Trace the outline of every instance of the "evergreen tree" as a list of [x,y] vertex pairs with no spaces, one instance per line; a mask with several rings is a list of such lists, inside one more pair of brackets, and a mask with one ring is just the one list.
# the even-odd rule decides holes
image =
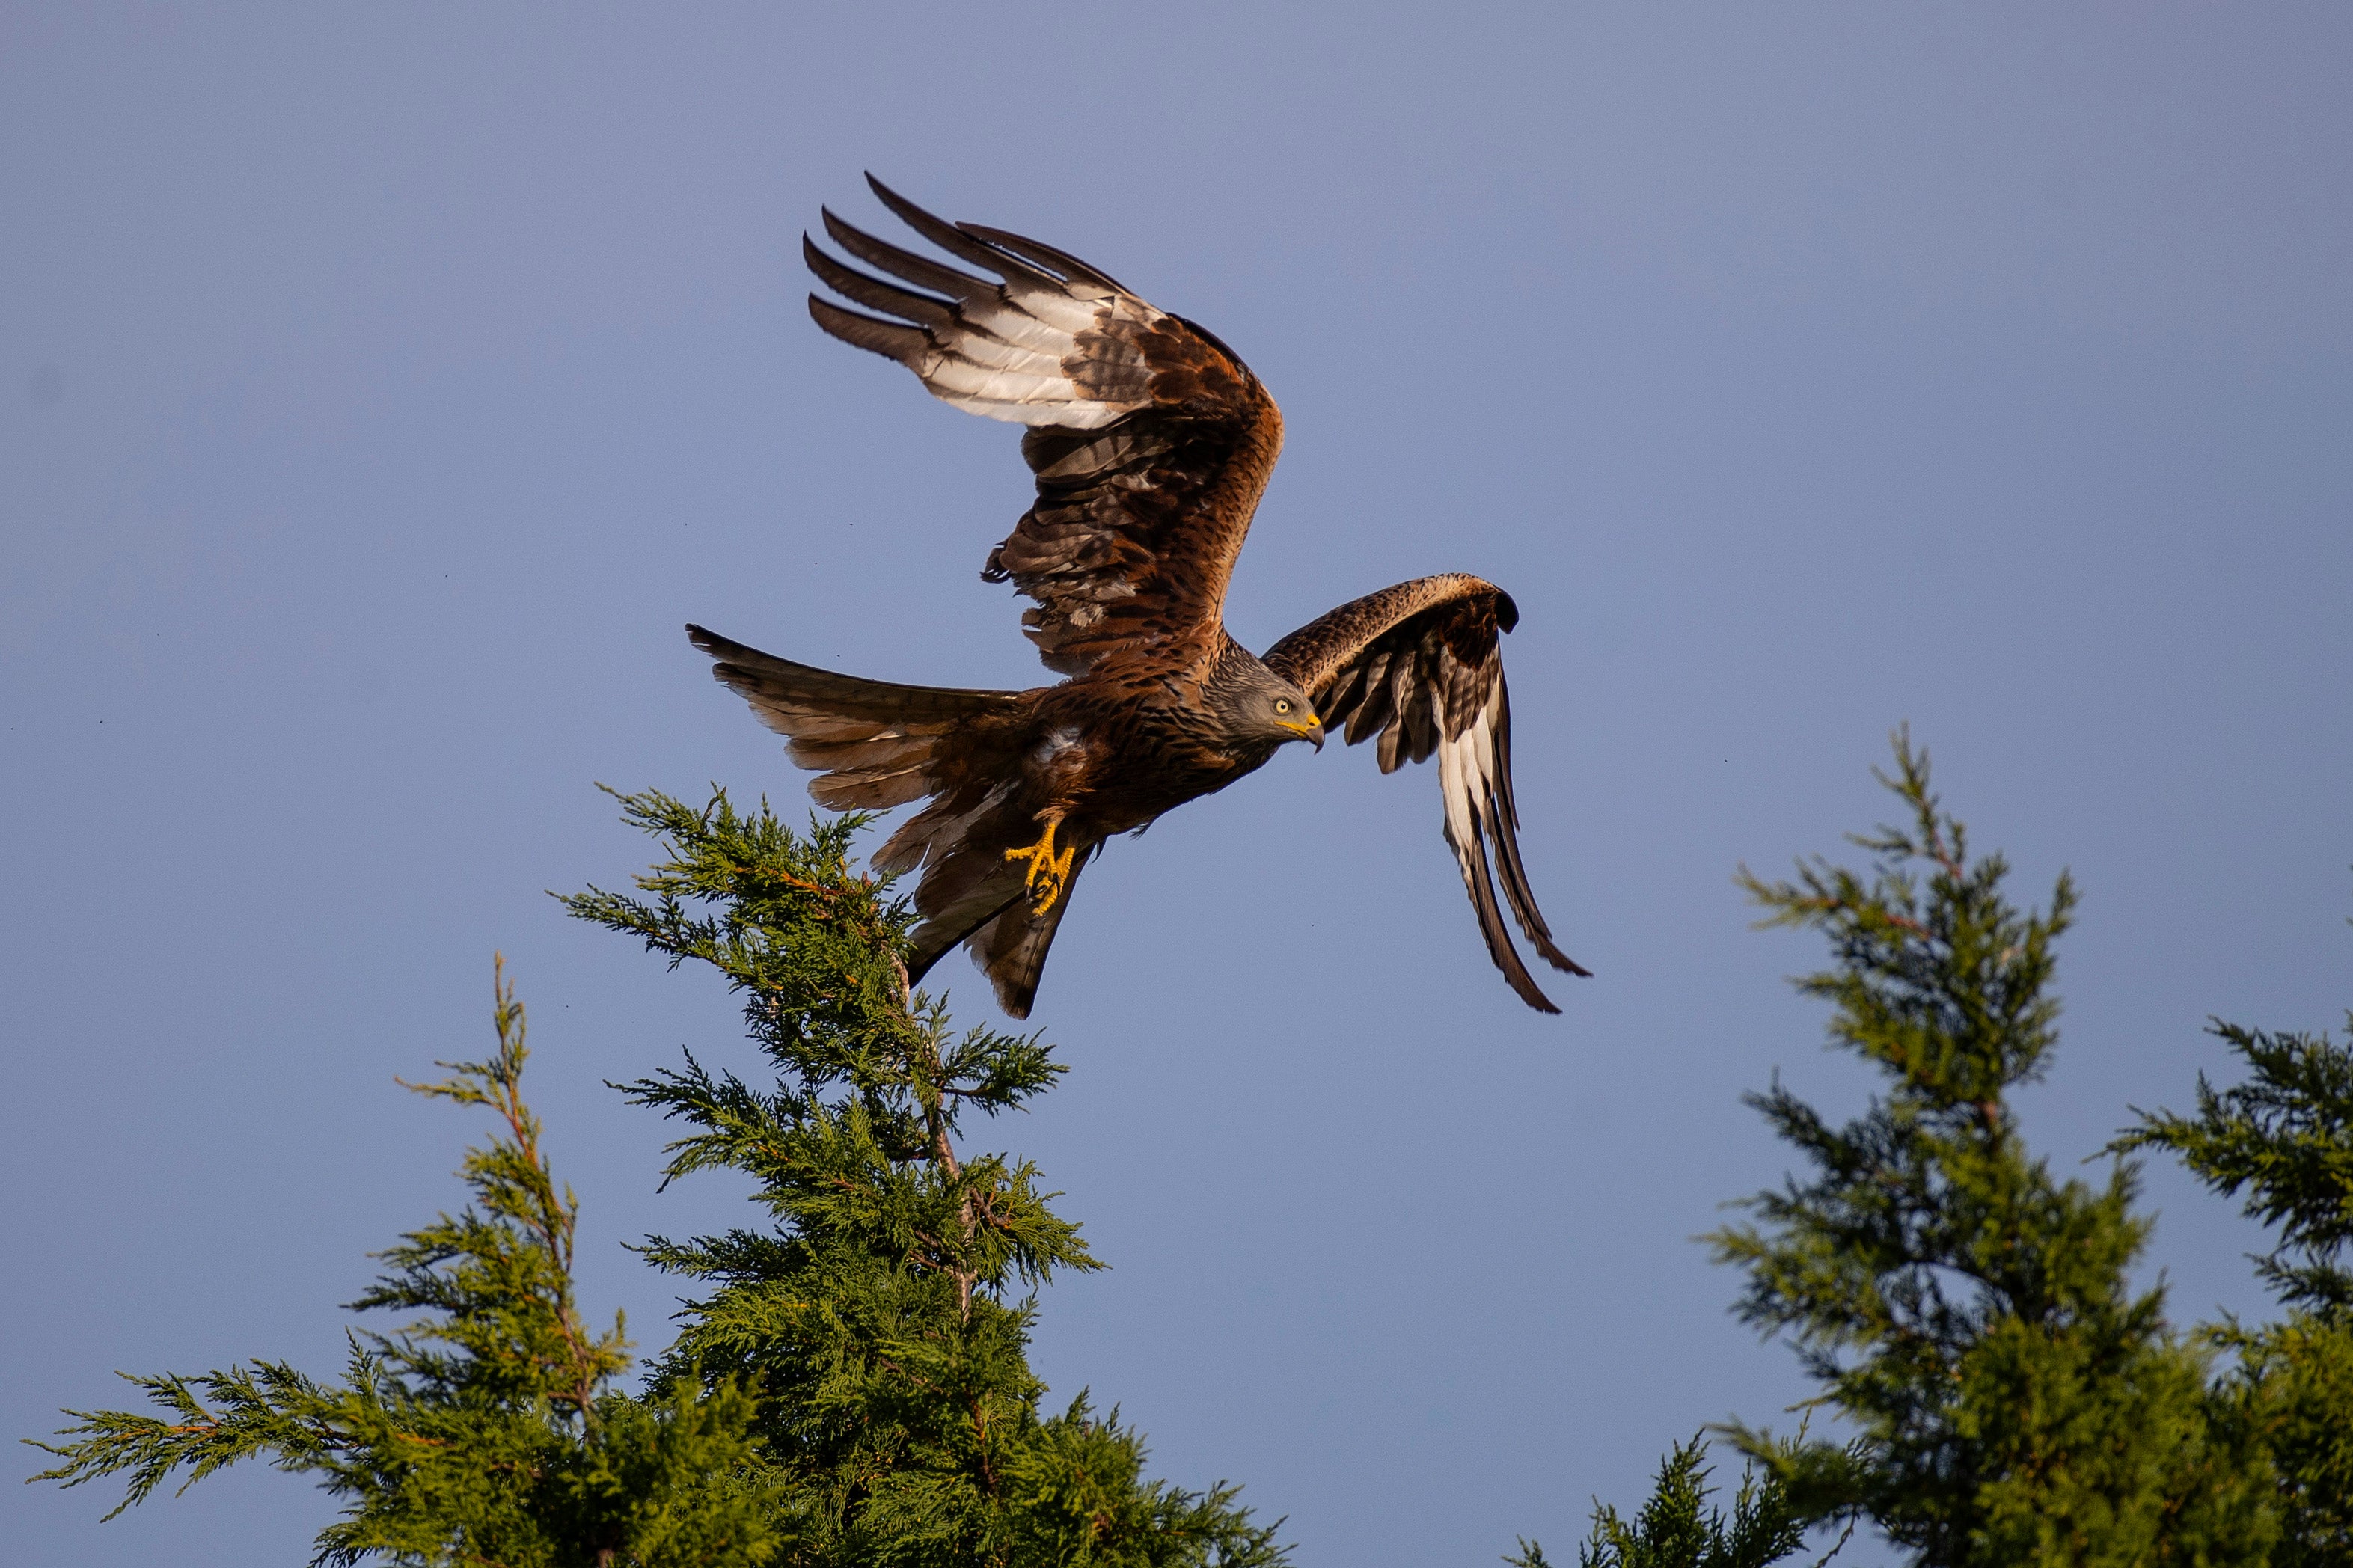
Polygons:
[[501,1124],[491,1143],[470,1152],[462,1169],[475,1205],[409,1235],[382,1256],[390,1268],[353,1307],[425,1314],[388,1334],[354,1332],[343,1384],[322,1385],[284,1362],[259,1362],[195,1377],[168,1374],[131,1378],[165,1415],[86,1411],[47,1448],[65,1462],[36,1478],[73,1486],[127,1473],[127,1496],[110,1519],[185,1468],[189,1484],[243,1458],[264,1458],[280,1469],[313,1475],[348,1507],[318,1538],[314,1563],[498,1563],[505,1568],[767,1563],[791,1539],[789,1521],[746,1464],[755,1403],[734,1379],[670,1378],[642,1400],[612,1386],[630,1361],[621,1322],[596,1333],[576,1310],[571,1272],[577,1204],[556,1186],[520,1084],[526,1056],[523,1011],[501,979],[496,994],[497,1054],[485,1061],[441,1064],[455,1076],[417,1091],[494,1112]]
[[[1053,1415],[1025,1357],[1040,1284],[1099,1266],[1029,1163],[965,1146],[964,1122],[1032,1103],[1063,1071],[1038,1036],[953,1027],[943,1003],[909,989],[902,959],[913,916],[888,883],[849,869],[859,816],[796,832],[716,793],[699,809],[657,793],[621,797],[625,816],[665,846],[632,896],[590,889],[565,900],[571,912],[723,975],[776,1077],[764,1086],[694,1058],[618,1088],[681,1125],[664,1179],[724,1167],[751,1175],[763,1222],[681,1240],[649,1237],[645,1256],[698,1289],[641,1395],[617,1385],[630,1362],[622,1324],[592,1331],[573,1297],[574,1199],[555,1184],[522,1092],[523,1012],[500,979],[496,1054],[418,1091],[494,1112],[498,1131],[462,1167],[474,1205],[403,1238],[356,1309],[417,1314],[389,1332],[356,1332],[342,1383],[319,1384],[283,1362],[132,1379],[163,1413],[75,1412],[41,1478],[71,1487],[123,1476],[126,1509],[182,1471],[186,1484],[248,1457],[314,1477],[346,1507],[318,1539],[317,1563],[791,1564],[797,1568],[1261,1568],[1286,1557],[1223,1483],[1197,1493],[1146,1478],[1141,1436],[1081,1394]],[[1703,1443],[1677,1445],[1632,1521],[1598,1502],[1580,1568],[1761,1568],[1796,1554],[1812,1524],[1870,1521],[1926,1564],[2353,1563],[2353,1043],[2216,1026],[2250,1076],[2225,1092],[2200,1079],[2196,1116],[2143,1115],[2102,1184],[2058,1180],[2024,1145],[2008,1096],[2045,1070],[2056,1043],[2055,949],[2074,901],[2063,875],[2045,913],[2011,906],[2000,856],[1978,858],[1929,789],[1927,761],[1899,736],[1893,779],[1910,822],[1855,841],[1874,857],[1867,874],[1813,860],[1782,884],[1742,877],[1767,921],[1822,931],[1833,963],[1796,984],[1831,1003],[1831,1040],[1876,1066],[1885,1085],[1863,1114],[1836,1128],[1783,1087],[1750,1099],[1810,1167],[1709,1239],[1746,1275],[1741,1315],[1790,1339],[1852,1439],[1844,1445],[1732,1429],[1750,1462],[1728,1513],[1713,1506]],[[2126,1152],[2163,1147],[2282,1233],[2257,1268],[2286,1309],[2280,1323],[2176,1337],[2158,1289],[2133,1292],[2126,1278],[2147,1237]],[[1542,1547],[1525,1540],[1511,1563],[1546,1568]]]
[[1744,1321],[1788,1337],[1853,1442],[1777,1442],[1743,1427],[1734,1435],[1810,1519],[1861,1515],[1925,1563],[2015,1565],[2261,1562],[2275,1526],[2239,1427],[2209,1394],[2201,1352],[2168,1329],[2161,1288],[2136,1293],[2126,1279],[2149,1227],[2135,1208],[2135,1172],[2120,1159],[2101,1185],[2059,1180],[2025,1146],[2008,1094],[2044,1072],[2056,1042],[2055,941],[2067,927],[2076,896],[2063,875],[2045,912],[2019,911],[2004,896],[2002,858],[1970,858],[1965,831],[1931,794],[1927,757],[1898,736],[1894,790],[1910,823],[1853,840],[1874,858],[1868,875],[1813,859],[1788,883],[1741,876],[1767,921],[1820,930],[1831,944],[1832,965],[1795,983],[1831,1005],[1831,1040],[1876,1066],[1886,1085],[1863,1115],[1837,1127],[1781,1085],[1749,1100],[1805,1158],[1811,1174],[1746,1201],[1755,1219],[1711,1237],[1717,1256],[1745,1270]]
[[[1711,1506],[1706,1443],[1696,1437],[1677,1447],[1662,1461],[1651,1497],[1630,1525],[1613,1507],[1596,1501],[1588,1540],[1579,1546],[1579,1568],[1765,1568],[1799,1552],[1807,1530],[1778,1478],[1746,1466],[1730,1516]],[[1551,1568],[1539,1542],[1522,1538],[1518,1552],[1504,1559],[1514,1568]]]
[[491,1563],[504,1568],[687,1564],[1034,1568],[1274,1568],[1285,1553],[1224,1484],[1193,1492],[1145,1478],[1141,1436],[1080,1395],[1050,1415],[1025,1356],[1038,1287],[1058,1271],[1100,1268],[1026,1163],[961,1146],[962,1120],[1029,1103],[1063,1071],[1039,1037],[952,1027],[943,1004],[909,991],[902,958],[912,919],[906,901],[847,865],[860,816],[795,835],[763,806],[741,815],[721,792],[699,811],[657,793],[622,798],[628,819],[663,837],[669,853],[628,897],[592,889],[565,900],[572,911],[724,974],[778,1078],[766,1089],[695,1060],[618,1088],[686,1127],[670,1151],[667,1180],[720,1166],[753,1175],[767,1224],[645,1247],[652,1263],[705,1287],[639,1398],[613,1386],[630,1362],[620,1327],[593,1334],[575,1309],[571,1273],[575,1205],[554,1184],[522,1092],[523,1014],[501,983],[498,1054],[421,1091],[498,1112],[503,1131],[464,1165],[476,1206],[406,1237],[385,1256],[392,1268],[355,1306],[426,1313],[391,1334],[355,1336],[344,1384],[322,1386],[283,1362],[134,1380],[165,1413],[83,1412],[48,1449],[65,1462],[38,1477],[72,1486],[127,1474],[130,1506],[182,1468],[191,1481],[249,1456],[318,1477],[350,1507],[319,1539],[318,1563]]
[[2271,1460],[2284,1531],[2273,1561],[2285,1568],[2353,1565],[2353,1016],[2348,1014],[2348,1040],[2340,1046],[2323,1034],[2270,1033],[2218,1022],[2211,1027],[2249,1069],[2244,1082],[2219,1092],[2200,1074],[2195,1117],[2147,1112],[2116,1143],[2121,1150],[2157,1146],[2173,1152],[2207,1184],[2226,1197],[2245,1192],[2244,1212],[2280,1230],[2281,1243],[2255,1264],[2285,1309],[2283,1321],[2252,1329],[2229,1321],[2209,1332],[2237,1362],[2223,1394]]
[[650,1239],[651,1261],[703,1287],[660,1371],[723,1389],[740,1379],[761,1390],[759,1476],[807,1536],[794,1562],[816,1564],[1260,1565],[1283,1561],[1271,1528],[1254,1524],[1224,1484],[1196,1493],[1144,1479],[1141,1437],[1079,1396],[1057,1415],[1039,1412],[1043,1388],[1025,1359],[1036,1303],[1023,1292],[1061,1271],[1098,1268],[1073,1226],[1052,1214],[1033,1165],[960,1145],[966,1113],[993,1117],[1034,1100],[1063,1071],[1037,1037],[952,1028],[944,1004],[909,990],[901,958],[913,914],[885,882],[850,871],[848,848],[869,817],[849,815],[797,836],[762,806],[744,815],[720,791],[700,810],[657,793],[621,797],[628,818],[663,840],[667,858],[637,883],[644,898],[590,890],[565,900],[575,914],[631,936],[670,961],[710,963],[743,998],[746,1026],[778,1077],[765,1089],[694,1059],[623,1087],[688,1130],[670,1150],[669,1179],[723,1166],[754,1177],[768,1223],[683,1240]]

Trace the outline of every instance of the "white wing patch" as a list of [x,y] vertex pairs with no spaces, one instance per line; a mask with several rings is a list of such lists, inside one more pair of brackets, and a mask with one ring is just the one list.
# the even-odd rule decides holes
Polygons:
[[1027,426],[1096,430],[1147,405],[1149,372],[1135,339],[1165,320],[1164,313],[1071,258],[1053,255],[1054,271],[914,207],[877,184],[876,192],[901,217],[942,248],[999,275],[995,282],[890,245],[826,213],[826,231],[847,251],[900,281],[890,281],[849,268],[805,240],[805,258],[822,281],[845,297],[884,315],[862,315],[812,296],[811,313],[826,331],[907,365],[936,397],[969,413]]
[[1493,584],[1451,573],[1402,584],[1341,606],[1282,640],[1264,656],[1268,666],[1310,692],[1319,704],[1328,731],[1343,731],[1349,745],[1374,739],[1383,773],[1435,755],[1439,763],[1445,840],[1455,856],[1491,957],[1518,994],[1539,1012],[1559,1011],[1534,981],[1507,935],[1504,905],[1539,954],[1556,968],[1580,975],[1588,973],[1559,951],[1534,900],[1517,844],[1518,822],[1512,779],[1509,700],[1496,639],[1516,621],[1517,610]]
[[[1447,841],[1455,853],[1474,900],[1480,895],[1476,881],[1483,876],[1482,842],[1498,837],[1500,804],[1494,737],[1502,712],[1503,685],[1498,681],[1490,684],[1477,717],[1452,738],[1440,741],[1438,751]],[[1441,730],[1448,728],[1447,716],[1441,715]]]

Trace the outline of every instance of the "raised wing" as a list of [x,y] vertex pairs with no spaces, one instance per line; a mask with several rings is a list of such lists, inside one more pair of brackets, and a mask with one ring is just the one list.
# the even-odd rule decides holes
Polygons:
[[979,225],[947,224],[868,177],[877,196],[916,232],[947,253],[995,275],[995,282],[887,244],[825,212],[825,230],[847,253],[899,280],[895,283],[842,264],[804,237],[805,259],[824,285],[882,317],[846,310],[813,293],[809,311],[828,334],[906,364],[938,398],[971,412],[1027,426],[1021,450],[1037,478],[1038,501],[987,558],[985,578],[1013,583],[1037,604],[1023,622],[1049,668],[1073,675],[1116,658],[1181,666],[1217,648],[1225,586],[1281,447],[1282,422],[1274,402],[1243,363],[1207,331],[1155,308],[1091,266],[1049,246]]
[[1382,772],[1438,754],[1445,814],[1445,838],[1456,856],[1492,958],[1524,1002],[1544,1013],[1559,1011],[1536,984],[1509,939],[1498,902],[1486,845],[1493,842],[1504,895],[1524,934],[1547,963],[1575,975],[1590,973],[1559,952],[1529,888],[1515,837],[1518,826],[1510,767],[1509,705],[1498,642],[1517,623],[1516,606],[1502,589],[1472,575],[1450,574],[1411,581],[1356,600],[1281,639],[1262,658],[1267,667],[1293,682],[1315,702],[1327,734],[1342,731],[1350,745],[1376,736]]

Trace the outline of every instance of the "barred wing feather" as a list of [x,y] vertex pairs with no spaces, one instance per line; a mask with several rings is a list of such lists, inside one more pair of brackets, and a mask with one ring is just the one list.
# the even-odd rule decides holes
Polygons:
[[873,316],[811,295],[811,315],[828,334],[905,364],[936,397],[964,410],[1027,426],[1021,448],[1037,481],[1038,501],[989,556],[983,575],[1013,584],[1038,605],[1023,624],[1050,668],[1074,675],[1123,658],[1163,668],[1203,659],[1218,646],[1225,586],[1281,445],[1281,415],[1242,361],[1208,331],[1154,307],[1101,271],[1054,247],[991,227],[941,220],[869,177],[877,197],[926,241],[992,279],[902,249],[825,213],[825,231],[845,253],[889,276],[876,277],[839,261],[805,237],[804,258],[822,284]]
[[1529,943],[1554,967],[1579,976],[1589,973],[1560,952],[1533,896],[1520,856],[1511,771],[1509,707],[1499,639],[1517,623],[1517,609],[1502,589],[1472,575],[1451,574],[1412,581],[1351,602],[1282,639],[1264,657],[1263,663],[1301,688],[1315,702],[1327,733],[1343,731],[1349,745],[1374,739],[1383,773],[1437,755],[1444,809],[1444,836],[1458,862],[1491,956],[1522,1000],[1542,1012],[1559,1011],[1536,984],[1510,940],[1497,896],[1494,874],[1500,870],[1503,896]]

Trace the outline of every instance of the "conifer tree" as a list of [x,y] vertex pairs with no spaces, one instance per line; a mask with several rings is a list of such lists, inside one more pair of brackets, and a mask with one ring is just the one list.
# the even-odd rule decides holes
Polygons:
[[2282,1321],[2251,1329],[2231,1320],[2209,1331],[2213,1342],[2236,1358],[2222,1394],[2271,1462],[2284,1533],[2272,1560],[2282,1568],[2343,1568],[2353,1563],[2353,1014],[2348,1014],[2347,1042],[2337,1044],[2327,1034],[2270,1033],[2217,1021],[2211,1027],[2249,1069],[2243,1082],[2220,1092],[2200,1075],[2195,1117],[2149,1112],[2116,1142],[2119,1149],[2168,1149],[2208,1185],[2226,1197],[2245,1192],[2244,1212],[2280,1230],[2280,1245],[2254,1261],[2285,1310]]
[[650,1260],[703,1288],[659,1371],[723,1388],[737,1378],[761,1390],[759,1475],[806,1536],[793,1561],[813,1564],[1203,1565],[1239,1568],[1282,1562],[1271,1528],[1254,1524],[1223,1483],[1197,1493],[1144,1479],[1141,1436],[1079,1395],[1056,1415],[1039,1411],[1043,1388],[1025,1360],[1036,1304],[1025,1292],[1061,1271],[1100,1268],[1071,1224],[1052,1214],[1033,1165],[960,1143],[968,1112],[992,1118],[1035,1100],[1063,1070],[1038,1037],[952,1027],[944,1003],[909,990],[902,958],[913,914],[886,882],[849,869],[849,845],[870,817],[849,814],[796,835],[763,805],[746,815],[719,791],[700,809],[658,793],[621,797],[627,818],[663,840],[666,858],[637,881],[642,898],[592,889],[565,900],[575,914],[637,938],[672,964],[707,963],[742,996],[747,1029],[777,1074],[768,1089],[694,1058],[623,1087],[687,1129],[670,1151],[668,1178],[725,1166],[753,1176],[766,1223],[681,1240],[651,1238]]
[[1831,945],[1832,964],[1795,983],[1831,1005],[1830,1040],[1877,1068],[1884,1087],[1862,1115],[1837,1127],[1780,1084],[1749,1100],[1805,1158],[1810,1173],[1745,1201],[1754,1219],[1714,1233],[1715,1252],[1747,1275],[1738,1310],[1746,1321],[1788,1338],[1852,1442],[1778,1442],[1744,1427],[1734,1435],[1809,1518],[1864,1517],[1923,1563],[1993,1565],[2261,1562],[2274,1529],[2255,1460],[2208,1393],[2202,1354],[2168,1328],[2161,1288],[2134,1292],[2126,1277],[2147,1237],[2131,1166],[2119,1159],[2100,1185],[2056,1178],[2026,1147],[2009,1093],[2042,1075],[2056,1044],[2055,942],[2071,920],[2075,890],[2063,874],[2045,912],[2021,911],[2005,898],[2002,858],[1971,858],[1965,831],[1931,794],[1927,757],[1899,735],[1892,788],[1910,821],[1853,840],[1874,858],[1868,874],[1813,859],[1788,883],[1742,878],[1769,923],[1819,930]]
[[[1786,1489],[1778,1478],[1746,1466],[1730,1516],[1711,1506],[1707,1445],[1698,1437],[1675,1447],[1661,1464],[1651,1497],[1630,1524],[1613,1507],[1596,1501],[1588,1539],[1579,1547],[1579,1568],[1767,1568],[1795,1554],[1803,1544],[1807,1525],[1792,1507]],[[1551,1568],[1539,1542],[1522,1538],[1518,1552],[1504,1559],[1514,1568]],[[1843,1539],[1820,1561],[1834,1555]]]
[[961,1145],[965,1113],[992,1117],[1034,1100],[1063,1071],[1038,1037],[952,1027],[944,1004],[909,991],[902,957],[913,915],[887,884],[848,868],[860,816],[794,834],[765,807],[742,815],[721,792],[700,810],[657,793],[622,798],[628,818],[664,839],[668,857],[637,882],[644,899],[591,889],[565,900],[574,913],[638,938],[671,963],[707,962],[743,996],[748,1026],[778,1074],[767,1089],[695,1059],[617,1088],[684,1125],[666,1179],[724,1166],[753,1175],[766,1223],[644,1247],[653,1264],[703,1286],[641,1398],[614,1386],[629,1360],[620,1327],[592,1334],[576,1312],[570,1281],[575,1205],[555,1186],[522,1091],[522,1011],[501,984],[498,1055],[422,1091],[498,1112],[504,1130],[464,1166],[477,1206],[412,1235],[385,1255],[392,1269],[356,1306],[425,1312],[392,1334],[357,1336],[343,1386],[321,1385],[283,1362],[134,1380],[166,1413],[86,1412],[47,1448],[65,1462],[37,1477],[72,1486],[127,1474],[130,1506],[183,1468],[193,1480],[246,1457],[314,1476],[351,1506],[319,1539],[318,1562],[541,1565],[793,1564],[793,1568],[1275,1568],[1285,1552],[1223,1484],[1193,1492],[1145,1478],[1142,1437],[1081,1394],[1051,1415],[1025,1355],[1038,1287],[1058,1271],[1100,1268],[1027,1163]]
[[343,1384],[321,1384],[285,1362],[261,1361],[194,1377],[170,1373],[130,1378],[164,1415],[86,1411],[47,1448],[65,1462],[37,1477],[70,1487],[126,1474],[128,1493],[111,1519],[185,1469],[188,1484],[248,1458],[316,1477],[347,1509],[318,1536],[314,1563],[497,1563],[504,1568],[768,1563],[791,1539],[789,1524],[749,1460],[755,1402],[735,1379],[673,1377],[638,1399],[614,1387],[630,1360],[621,1321],[599,1333],[577,1311],[571,1278],[577,1204],[554,1180],[520,1083],[526,1057],[524,1012],[501,977],[496,996],[497,1054],[484,1061],[439,1064],[454,1075],[417,1092],[494,1112],[499,1129],[462,1166],[475,1205],[409,1235],[381,1256],[390,1268],[353,1308],[423,1314],[388,1333],[354,1332]]

